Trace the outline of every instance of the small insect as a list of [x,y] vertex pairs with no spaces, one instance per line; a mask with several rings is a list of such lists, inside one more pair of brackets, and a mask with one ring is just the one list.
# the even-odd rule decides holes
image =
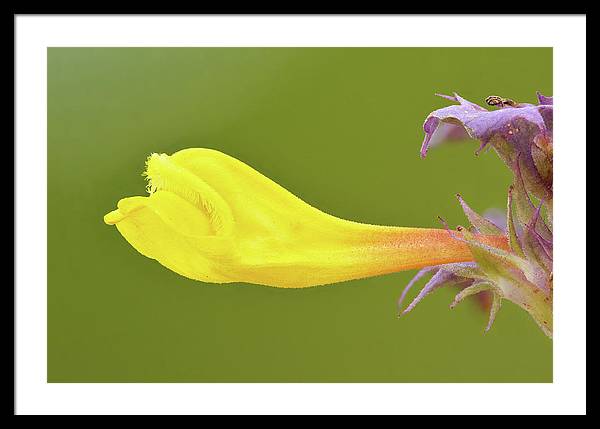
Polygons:
[[492,96],[488,96],[485,100],[486,104],[490,105],[491,106],[496,106],[502,108],[506,106],[517,107],[518,107],[519,103],[516,103],[514,100],[494,95],[490,95]]

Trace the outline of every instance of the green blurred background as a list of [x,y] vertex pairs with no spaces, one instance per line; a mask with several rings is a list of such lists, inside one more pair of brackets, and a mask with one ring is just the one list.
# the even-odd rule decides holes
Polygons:
[[426,114],[449,103],[433,94],[456,92],[477,103],[492,93],[524,102],[535,102],[535,90],[552,95],[552,49],[543,48],[49,48],[48,59],[48,382],[552,382],[552,345],[527,314],[505,300],[492,331],[482,334],[487,318],[473,299],[451,311],[447,308],[456,290],[439,289],[406,317],[396,318],[396,299],[415,271],[309,289],[287,290],[246,284],[208,285],[181,277],[136,252],[103,217],[122,197],[145,194],[144,161],[151,152],[171,153],[189,147],[212,147],[244,161],[311,204],[333,215],[361,222],[406,226],[439,227],[438,214],[453,225],[466,223],[454,194],[459,191],[477,211],[504,206],[511,175],[492,151],[475,157],[475,141],[432,148],[426,160],[418,158]]

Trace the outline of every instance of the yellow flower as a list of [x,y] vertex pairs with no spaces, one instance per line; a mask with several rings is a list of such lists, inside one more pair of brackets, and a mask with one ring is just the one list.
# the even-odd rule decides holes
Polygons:
[[[116,225],[119,231],[134,248],[147,257],[155,259],[168,268],[188,278],[213,283],[245,282],[277,287],[294,288],[320,285],[434,265],[474,260],[466,243],[453,239],[444,229],[406,228],[364,224],[341,219],[322,212],[306,203],[279,185],[239,160],[214,150],[194,148],[180,151],[172,155],[153,154],[147,159],[148,197],[137,196],[120,200],[116,209],[103,218],[107,224]],[[502,236],[481,236],[483,241],[495,246],[506,248],[506,239]]]

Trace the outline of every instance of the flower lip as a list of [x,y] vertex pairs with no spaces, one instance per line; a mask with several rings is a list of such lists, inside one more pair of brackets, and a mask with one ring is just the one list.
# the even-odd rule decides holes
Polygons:
[[104,216],[104,222],[109,225],[114,225],[125,218],[126,215],[123,213],[118,209],[117,209],[110,212]]
[[110,212],[104,216],[104,222],[109,225],[115,225],[122,221],[137,211],[144,207],[142,201],[148,199],[144,197],[131,197],[120,200],[117,205],[117,209]]

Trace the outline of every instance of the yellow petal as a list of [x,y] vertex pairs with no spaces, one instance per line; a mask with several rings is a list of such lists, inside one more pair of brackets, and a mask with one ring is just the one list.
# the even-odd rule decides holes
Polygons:
[[[179,151],[171,156],[154,154],[148,158],[146,174],[149,180],[150,197],[134,197],[122,199],[115,210],[107,214],[104,219],[107,224],[115,224],[120,232],[133,247],[145,256],[155,259],[168,268],[189,278],[214,283],[245,282],[278,287],[308,287],[446,263],[472,261],[473,257],[465,244],[451,237],[446,230],[436,229],[392,227],[365,224],[344,220],[324,213],[301,200],[279,185],[242,162],[215,150],[195,148]],[[506,248],[506,239],[502,236],[483,236],[483,240],[495,246]]]

